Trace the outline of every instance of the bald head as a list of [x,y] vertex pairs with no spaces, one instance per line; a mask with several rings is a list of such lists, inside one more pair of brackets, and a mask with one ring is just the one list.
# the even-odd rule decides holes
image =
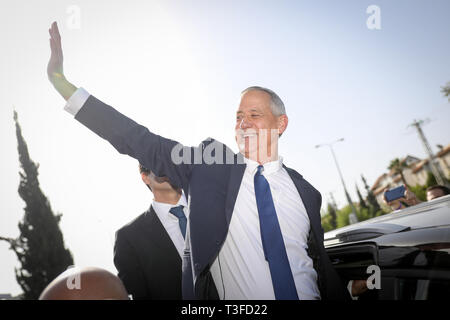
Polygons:
[[94,267],[78,268],[77,267],[68,269],[51,282],[41,294],[39,300],[128,300],[128,295],[124,286],[120,279],[113,274],[103,269]]

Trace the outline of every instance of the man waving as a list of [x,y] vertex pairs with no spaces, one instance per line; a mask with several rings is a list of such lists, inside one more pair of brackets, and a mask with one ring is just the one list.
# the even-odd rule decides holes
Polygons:
[[296,171],[285,166],[278,152],[279,137],[286,131],[288,120],[284,104],[277,94],[270,89],[259,87],[250,87],[242,91],[240,103],[236,112],[235,133],[240,152],[236,155],[225,145],[213,139],[207,139],[197,147],[185,147],[174,141],[155,134],[94,97],[82,88],[77,88],[64,77],[61,39],[55,22],[49,31],[52,52],[48,67],[48,76],[55,88],[67,101],[65,109],[84,125],[98,135],[112,144],[117,151],[135,158],[157,176],[165,176],[177,187],[182,189],[188,198],[189,217],[183,261],[183,297],[190,299],[309,299],[345,299],[348,295],[331,263],[323,245],[323,233],[320,217],[321,194]]

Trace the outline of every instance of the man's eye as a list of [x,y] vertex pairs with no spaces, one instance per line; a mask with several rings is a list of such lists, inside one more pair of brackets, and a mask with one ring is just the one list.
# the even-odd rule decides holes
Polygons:
[[259,114],[252,114],[251,117],[254,118],[259,117]]

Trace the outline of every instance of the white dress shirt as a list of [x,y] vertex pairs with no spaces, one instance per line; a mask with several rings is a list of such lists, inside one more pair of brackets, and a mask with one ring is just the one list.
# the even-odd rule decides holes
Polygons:
[[187,202],[185,196],[183,192],[177,204],[173,205],[165,203],[158,202],[153,199],[152,206],[158,217],[168,234],[176,248],[181,258],[182,258],[184,248],[185,240],[181,232],[178,218],[168,211],[173,207],[183,205],[183,210],[185,214],[187,219],[189,218],[189,211],[187,206]]
[[[271,300],[275,298],[268,262],[265,259],[261,239],[259,218],[254,189],[254,176],[259,164],[254,161],[244,158],[247,164],[235,204],[226,240],[211,268],[211,273],[219,293],[220,299],[253,300]],[[306,252],[307,242],[310,226],[309,218],[301,198],[292,180],[287,172],[282,166],[282,157],[278,160],[264,164],[264,169],[262,173],[269,183],[289,262],[295,283],[299,299],[304,300],[310,300],[321,299],[317,284],[317,275],[311,259]]]
[[[243,158],[247,164],[235,204],[227,236],[218,256],[211,267],[211,273],[221,299],[251,300],[262,299],[271,300],[275,298],[268,262],[265,259],[261,241],[259,219],[254,188],[254,176],[257,170],[258,162]],[[310,225],[309,218],[301,198],[292,180],[287,172],[282,166],[281,156],[278,160],[264,164],[264,169],[262,173],[269,183],[289,262],[295,283],[299,299],[304,300],[310,300],[321,299],[317,283],[317,275],[312,262],[306,251]],[[154,202],[157,214],[170,236],[181,256],[183,251],[184,243],[178,223],[178,219],[167,211],[171,208]],[[75,116],[89,97],[89,93],[80,87],[68,100],[64,110]],[[186,206],[184,211],[187,217],[189,213]],[[183,195],[184,204],[186,200]]]

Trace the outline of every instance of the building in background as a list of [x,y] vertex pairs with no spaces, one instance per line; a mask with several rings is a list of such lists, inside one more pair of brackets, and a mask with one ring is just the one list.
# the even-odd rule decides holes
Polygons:
[[[429,162],[429,159],[421,159],[408,155],[400,161],[406,164],[406,168],[403,171],[404,178],[409,186],[423,185],[427,184],[428,174],[431,170]],[[384,173],[378,177],[371,189],[376,197],[378,203],[383,204],[383,190],[386,188],[392,188],[402,184],[401,176],[393,170],[387,173]],[[435,157],[435,162],[441,171],[448,180],[450,177],[450,144],[444,147],[440,146],[440,150]]]
[[443,171],[444,174],[447,179],[449,178],[450,166],[450,144],[448,144],[448,145],[444,147],[440,145],[437,145],[440,147],[440,151],[436,154],[436,157],[440,166]]

